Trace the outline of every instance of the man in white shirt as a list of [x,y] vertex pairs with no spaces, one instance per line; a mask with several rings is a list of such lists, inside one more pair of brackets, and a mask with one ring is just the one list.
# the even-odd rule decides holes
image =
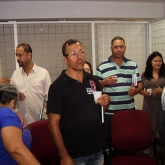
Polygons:
[[17,61],[20,67],[20,68],[16,69],[13,74],[11,78],[11,84],[12,84],[16,87],[19,92],[19,99],[18,103],[19,107],[18,111],[25,119],[27,123],[28,124],[29,124],[38,120],[39,120],[40,113],[45,99],[46,101],[47,99],[48,92],[51,81],[50,76],[47,70],[36,65],[32,60],[32,51],[31,46],[25,43],[20,43],[16,48],[16,53]]

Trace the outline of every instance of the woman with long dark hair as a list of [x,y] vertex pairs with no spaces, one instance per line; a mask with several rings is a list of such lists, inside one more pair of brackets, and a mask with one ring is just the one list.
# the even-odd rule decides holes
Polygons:
[[148,57],[147,61],[146,62],[146,67],[144,72],[142,75],[142,80],[144,88],[143,89],[140,93],[141,94],[144,96],[143,101],[143,110],[149,114],[151,123],[152,134],[153,138],[156,136],[156,132],[158,132],[161,140],[163,143],[163,115],[164,115],[161,103],[161,97],[163,89],[165,85],[165,65],[161,53],[157,52],[152,52]]

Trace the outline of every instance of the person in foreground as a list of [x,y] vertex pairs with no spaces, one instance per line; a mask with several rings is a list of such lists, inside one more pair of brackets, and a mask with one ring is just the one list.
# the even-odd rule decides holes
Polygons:
[[[125,41],[122,37],[118,36],[117,36],[112,39],[111,44],[111,50],[112,54],[107,60],[103,62],[97,67],[97,71],[96,74],[98,78],[103,89],[103,92],[107,93],[111,98],[111,103],[108,108],[108,109],[105,113],[105,134],[108,144],[111,136],[110,134],[111,126],[111,121],[112,115],[116,112],[120,110],[130,109],[135,110],[135,105],[134,96],[140,92],[142,88],[142,84],[140,75],[138,69],[137,64],[131,60],[126,58],[124,55],[125,55],[126,48]],[[132,81],[132,80],[133,75],[137,77],[136,81]]]
[[[143,101],[143,107],[142,109],[149,114],[150,119],[151,123],[151,127],[153,139],[156,137],[156,132],[158,132],[162,143],[164,143],[163,136],[163,120],[164,112],[162,108],[161,99],[162,92],[165,85],[165,65],[161,53],[157,52],[152,52],[148,57],[147,61],[146,62],[146,67],[144,72],[142,75],[143,90],[141,90],[140,94],[144,96]],[[146,90],[150,89],[152,90],[151,93],[150,93]],[[153,151],[151,146],[151,156]]]
[[3,165],[40,165],[40,164],[35,158],[30,151],[31,141],[31,135],[30,130],[26,128],[26,124],[25,120],[13,109],[15,108],[17,103],[18,93],[16,89],[13,85],[9,84],[1,84],[0,87],[0,128],[1,132],[0,137],[0,164]]
[[40,113],[43,106],[44,101],[47,101],[48,92],[51,81],[50,76],[47,70],[43,68],[36,65],[32,60],[32,49],[29,44],[25,43],[20,43],[16,48],[16,55],[17,61],[20,67],[20,68],[16,69],[13,74],[11,78],[11,84],[12,84],[16,87],[19,92],[19,99],[18,103],[19,107],[18,111],[25,119],[28,124],[39,120]]
[[104,145],[104,141],[103,130],[101,120],[101,105],[106,110],[110,102],[109,95],[103,94],[97,99],[97,103],[95,103],[93,95],[93,91],[101,91],[101,88],[99,82],[96,77],[84,71],[83,69],[85,61],[85,51],[80,41],[72,39],[65,41],[62,47],[63,59],[67,66],[66,70],[62,71],[61,75],[52,83],[49,90],[48,99],[48,105],[47,109],[49,124],[50,129],[52,133],[54,141],[58,149],[59,154],[61,158],[61,165],[99,165],[102,159],[102,154]]

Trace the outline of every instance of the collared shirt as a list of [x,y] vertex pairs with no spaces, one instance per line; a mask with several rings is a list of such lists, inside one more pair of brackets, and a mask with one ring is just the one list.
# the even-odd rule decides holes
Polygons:
[[49,90],[48,101],[48,107],[47,112],[50,113],[61,114],[60,123],[60,128],[63,140],[66,148],[69,154],[73,158],[75,158],[92,154],[96,153],[102,150],[104,145],[104,141],[102,125],[101,120],[101,109],[100,105],[95,103],[92,90],[100,91],[101,89],[98,79],[94,76],[85,72],[84,71],[83,81],[82,83],[77,80],[70,77],[63,71],[61,75],[52,83]]
[[22,101],[18,101],[19,108],[18,110],[21,115],[25,118],[27,123],[29,124],[38,120],[39,120],[40,111],[41,111],[43,105],[44,99],[47,100],[47,98],[49,87],[51,83],[50,75],[49,74],[47,70],[38,66],[35,63],[31,71],[28,75],[26,74],[22,67],[21,67],[14,71],[14,72],[11,78],[11,84],[13,84],[17,89],[19,92],[21,89],[25,89],[26,93],[25,92],[26,98]]
[[119,110],[126,109],[134,109],[135,107],[134,97],[128,95],[128,91],[132,84],[132,75],[136,74],[137,76],[137,81],[138,83],[141,82],[141,78],[136,63],[124,57],[123,63],[122,64],[120,68],[116,63],[112,61],[111,55],[109,58],[98,66],[96,74],[99,80],[100,81],[101,81],[107,77],[116,75],[118,80],[117,83],[112,85],[108,85],[103,88],[103,92],[109,95],[111,99],[110,105],[109,106],[108,111],[105,112],[105,114],[110,114],[115,112]]

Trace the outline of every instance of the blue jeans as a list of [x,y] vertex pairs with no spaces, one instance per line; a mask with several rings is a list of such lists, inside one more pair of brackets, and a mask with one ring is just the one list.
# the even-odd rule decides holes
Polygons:
[[101,161],[102,161],[102,157],[103,151],[100,151],[100,152],[93,154],[81,157],[80,157],[73,159],[74,165],[100,165]]

